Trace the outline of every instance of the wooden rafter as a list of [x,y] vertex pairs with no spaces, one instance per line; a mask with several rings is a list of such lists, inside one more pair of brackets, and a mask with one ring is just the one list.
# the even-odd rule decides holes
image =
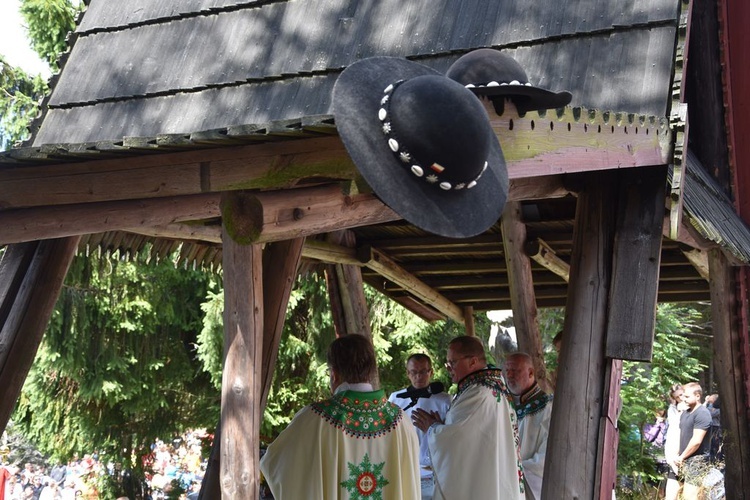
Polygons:
[[565,261],[556,255],[555,251],[541,238],[536,238],[526,242],[525,249],[526,254],[533,260],[544,267],[562,278],[567,282],[569,281],[570,265]]

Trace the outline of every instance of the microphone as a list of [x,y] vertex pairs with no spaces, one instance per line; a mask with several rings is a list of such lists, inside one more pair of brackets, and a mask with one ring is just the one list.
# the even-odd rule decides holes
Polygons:
[[430,383],[427,387],[419,389],[413,388],[397,394],[396,395],[397,398],[409,398],[415,400],[419,398],[428,398],[434,394],[438,394],[444,392],[445,388],[442,382],[437,381]]

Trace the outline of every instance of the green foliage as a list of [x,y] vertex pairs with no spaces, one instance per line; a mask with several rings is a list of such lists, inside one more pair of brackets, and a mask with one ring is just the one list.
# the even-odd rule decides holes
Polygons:
[[558,365],[558,354],[553,345],[553,339],[564,328],[565,308],[545,308],[538,310],[538,324],[544,348],[544,355],[545,365],[547,373],[556,373]]
[[17,141],[25,140],[28,136],[28,126],[38,112],[38,104],[48,89],[46,84],[40,76],[32,77],[27,74],[21,69],[10,66],[0,54],[0,150],[4,150]]
[[[197,356],[202,365],[202,369],[209,375],[212,384],[218,391],[221,387],[223,360],[223,317],[224,301],[223,290],[215,291],[209,290],[205,301],[200,305],[204,315],[202,322],[203,326],[196,342]],[[212,282],[210,288],[214,288],[216,284]]]
[[172,262],[145,264],[119,260],[112,255],[96,259],[77,256],[72,264],[59,300],[14,414],[14,423],[47,454],[60,459],[67,459],[75,452],[82,454],[96,450],[129,467],[140,467],[137,457],[147,452],[147,447],[158,437],[175,435],[190,427],[215,426],[219,412],[219,395],[206,376],[201,375],[194,347],[201,324],[200,305],[207,292],[208,280],[202,273],[175,268]]
[[[5,150],[15,143],[28,139],[28,127],[39,112],[39,103],[49,90],[46,82],[38,75],[32,77],[19,68],[15,68],[8,64],[4,57],[0,54],[0,150]],[[83,6],[82,2],[76,2],[76,6],[69,0],[21,0],[20,12],[26,26],[31,46],[44,61],[48,62],[53,71],[57,69],[57,60],[60,54],[66,51],[66,37],[75,27],[75,17]]]
[[20,12],[26,24],[31,45],[35,52],[53,68],[57,69],[57,60],[60,54],[67,50],[66,41],[67,34],[75,29],[75,19],[81,4],[77,2],[79,8],[74,7],[70,0],[21,0]]
[[699,360],[699,346],[684,334],[700,330],[702,317],[694,307],[672,304],[660,304],[657,311],[654,345],[651,363],[635,362],[623,362],[623,381],[621,389],[622,409],[618,423],[620,438],[618,453],[618,473],[630,477],[633,485],[646,484],[650,481],[657,479],[654,457],[659,451],[643,440],[642,430],[647,423],[654,423],[656,411],[667,409],[666,395],[671,385],[677,383],[683,384],[697,379],[699,373],[704,367]]

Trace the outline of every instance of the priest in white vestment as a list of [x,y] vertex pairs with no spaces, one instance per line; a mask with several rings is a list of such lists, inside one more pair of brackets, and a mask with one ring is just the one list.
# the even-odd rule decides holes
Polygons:
[[[437,412],[441,419],[444,419],[451,403],[451,398],[446,392],[434,392],[430,383],[434,372],[431,359],[428,355],[420,353],[410,355],[406,362],[407,377],[411,383],[410,387],[391,393],[388,400],[402,408],[409,418],[418,409]],[[432,466],[429,453],[429,449],[425,433],[417,428],[420,451],[421,495],[422,500],[432,500],[434,492],[434,483]],[[418,394],[418,397],[409,397],[408,394]]]
[[329,348],[328,359],[333,397],[305,407],[297,414],[289,425],[269,446],[260,463],[260,468],[276,500],[328,499],[418,500],[420,496],[419,450],[417,436],[413,425],[398,406],[388,402],[383,390],[373,390],[370,380],[376,369],[375,355],[371,342],[364,336],[353,334],[336,339]]
[[449,344],[446,365],[454,382],[458,384],[458,391],[443,422],[435,412],[415,411],[412,416],[415,425],[427,433],[430,454],[435,474],[434,498],[451,500],[464,499],[514,499],[519,500],[524,498],[523,472],[520,459],[516,415],[501,370],[487,366],[484,348],[479,338],[468,336],[454,338]]
[[527,353],[517,352],[508,356],[505,362],[504,371],[508,386],[513,396],[518,420],[521,456],[526,484],[526,497],[530,500],[541,500],[543,475],[552,409],[553,396],[544,392],[537,383],[531,357]]

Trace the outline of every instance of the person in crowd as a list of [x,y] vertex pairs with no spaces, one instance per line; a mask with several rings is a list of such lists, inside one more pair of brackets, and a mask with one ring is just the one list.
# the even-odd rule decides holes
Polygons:
[[276,500],[295,500],[305,498],[420,498],[419,448],[417,436],[412,424],[399,407],[388,402],[383,390],[375,390],[370,382],[377,369],[375,353],[371,341],[365,336],[352,334],[336,338],[329,347],[327,355],[332,397],[307,406],[297,413],[291,423],[268,447],[260,462],[260,468]]
[[723,460],[722,446],[723,436],[722,437],[721,423],[720,400],[718,394],[713,394],[706,396],[705,405],[711,415],[712,419],[709,436],[710,440],[710,458],[712,462],[720,461]]
[[10,496],[14,489],[16,489],[17,481],[18,468],[9,464],[0,464],[0,500],[7,498],[11,498]]
[[[408,388],[393,392],[389,397],[389,401],[403,409],[409,418],[416,409],[420,409],[437,412],[441,420],[444,419],[451,402],[451,397],[445,392],[431,394],[413,400],[411,397],[401,397],[397,395],[416,390],[429,388],[434,373],[431,359],[427,354],[419,353],[410,355],[407,361],[406,366],[407,376],[411,384]],[[432,466],[429,455],[428,443],[424,433],[421,429],[416,429],[420,448],[421,500],[432,500],[434,485]]]
[[671,386],[668,397],[669,405],[667,409],[667,427],[664,448],[665,460],[668,465],[667,479],[665,493],[665,500],[677,500],[681,488],[677,476],[678,471],[674,461],[679,454],[680,440],[680,418],[682,413],[686,407],[682,400],[683,390],[682,385],[675,384]]
[[62,500],[62,493],[60,485],[55,481],[50,479],[47,482],[44,487],[43,487],[39,496],[39,500]]
[[654,422],[648,423],[644,426],[643,435],[644,440],[658,448],[662,448],[665,442],[667,426],[666,419],[666,410],[660,410],[655,413],[655,418]]
[[521,352],[517,352],[508,356],[505,362],[504,371],[508,387],[512,395],[516,410],[520,443],[520,451],[526,484],[526,499],[541,500],[543,475],[552,409],[553,396],[544,392],[536,381],[533,360],[529,354]]
[[416,410],[412,415],[415,425],[427,434],[429,449],[435,475],[434,499],[466,499],[524,498],[523,472],[520,459],[516,412],[512,406],[512,399],[501,371],[488,365],[483,344],[478,338],[471,336],[461,336],[453,339],[448,345],[446,366],[454,383],[458,384],[457,393],[444,420],[435,412]]
[[687,500],[699,499],[702,478],[707,469],[710,446],[710,440],[706,437],[711,424],[711,416],[708,410],[701,404],[702,392],[701,386],[694,381],[683,386],[682,398],[686,406],[680,417],[680,443],[679,454],[672,462],[679,471],[677,478],[681,484],[683,498]]

